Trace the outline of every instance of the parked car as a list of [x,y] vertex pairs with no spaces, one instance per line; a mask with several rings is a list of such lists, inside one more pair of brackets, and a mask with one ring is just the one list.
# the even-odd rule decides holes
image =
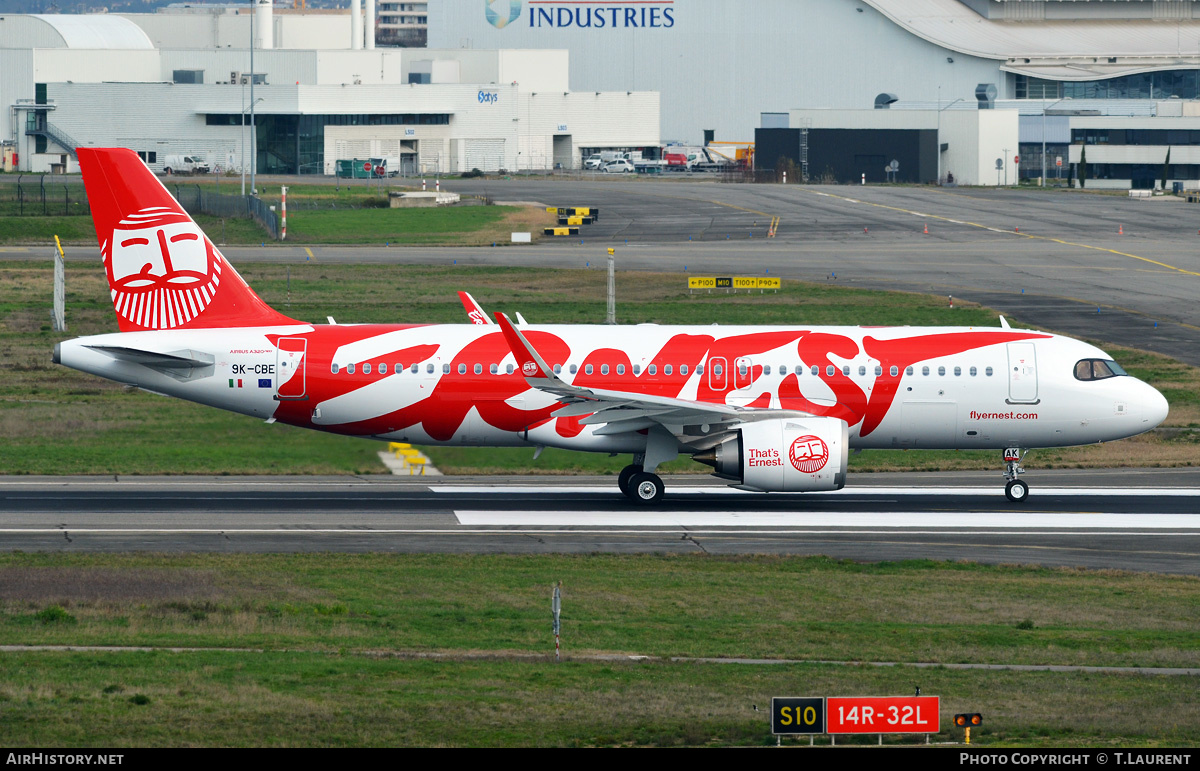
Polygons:
[[583,168],[586,170],[597,170],[602,166],[603,162],[599,154],[593,154],[586,158],[583,163]]
[[627,160],[621,159],[606,163],[602,169],[604,173],[632,173],[636,171],[634,165]]

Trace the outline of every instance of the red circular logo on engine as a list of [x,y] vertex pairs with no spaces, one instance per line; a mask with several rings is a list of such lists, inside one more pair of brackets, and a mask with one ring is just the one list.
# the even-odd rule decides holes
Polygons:
[[812,435],[805,435],[796,439],[792,444],[789,451],[789,460],[796,469],[805,473],[814,473],[824,468],[829,458],[829,452],[826,443],[819,437]]

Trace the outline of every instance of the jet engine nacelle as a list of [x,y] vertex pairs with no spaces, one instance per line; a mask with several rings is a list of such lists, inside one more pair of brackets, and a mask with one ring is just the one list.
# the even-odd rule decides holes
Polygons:
[[715,475],[734,481],[736,487],[763,492],[797,492],[838,490],[844,487],[849,447],[847,422],[835,418],[814,417],[774,419],[747,423],[737,427],[737,436],[694,458],[715,468]]

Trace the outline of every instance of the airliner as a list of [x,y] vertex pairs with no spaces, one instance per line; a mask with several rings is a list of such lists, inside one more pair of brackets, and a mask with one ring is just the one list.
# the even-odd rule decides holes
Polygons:
[[850,450],[882,448],[999,450],[1009,501],[1025,502],[1030,488],[1019,477],[1027,450],[1113,441],[1148,431],[1166,419],[1168,403],[1156,389],[1126,373],[1104,350],[1068,337],[1012,327],[1002,318],[998,327],[665,326],[552,325],[488,314],[468,294],[460,293],[470,324],[315,324],[287,317],[259,298],[141,160],[128,149],[79,148],[78,153],[120,332],[64,340],[54,348],[54,362],[131,386],[275,422],[363,438],[437,445],[549,447],[633,456],[618,478],[618,488],[636,504],[656,504],[665,492],[656,468],[682,455],[711,466],[714,474],[740,489],[763,492],[831,491],[844,487]]

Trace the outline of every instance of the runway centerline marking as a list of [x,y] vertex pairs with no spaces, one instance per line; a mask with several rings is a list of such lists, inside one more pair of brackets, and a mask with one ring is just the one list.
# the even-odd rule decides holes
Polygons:
[[827,512],[697,511],[506,511],[456,510],[454,514],[462,526],[601,526],[630,528],[647,527],[856,527],[892,530],[914,528],[962,527],[968,523],[976,536],[981,527],[1009,533],[1013,531],[1043,532],[1049,529],[1086,530],[1103,529],[1200,531],[1200,514],[1126,514],[1035,512],[1018,511],[1010,513],[982,512]]
[[[853,486],[834,491],[782,494],[793,501],[823,496],[1004,496],[1004,490],[1001,485],[982,487],[879,487]],[[1138,487],[1132,488],[1110,487],[1033,487],[1030,496],[1115,497],[1200,497],[1200,488],[1170,487]],[[446,494],[468,494],[475,493],[532,495],[537,494],[610,494],[616,492],[616,486],[569,486],[500,485],[481,484],[477,485],[442,485],[429,487],[432,492]],[[676,495],[714,495],[760,496],[764,494],[724,487],[698,486],[670,486],[667,494]]]

